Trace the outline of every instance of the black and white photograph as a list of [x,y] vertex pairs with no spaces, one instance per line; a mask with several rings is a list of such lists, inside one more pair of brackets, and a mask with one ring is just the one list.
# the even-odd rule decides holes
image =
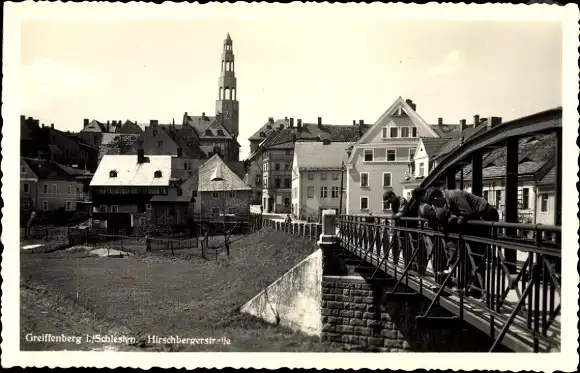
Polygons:
[[[3,34],[14,33],[3,45],[2,232],[2,348],[6,366],[211,367],[442,369],[574,370],[578,363],[578,253],[578,161],[578,5],[494,5],[314,4],[24,3],[7,5]],[[265,351],[276,355],[244,355]]]

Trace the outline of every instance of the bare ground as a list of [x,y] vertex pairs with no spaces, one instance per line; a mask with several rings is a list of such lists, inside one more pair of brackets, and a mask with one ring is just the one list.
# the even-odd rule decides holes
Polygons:
[[314,242],[286,235],[269,229],[265,229],[257,233],[243,238],[233,243],[231,257],[221,252],[217,259],[203,259],[193,250],[181,250],[172,255],[165,252],[121,258],[103,258],[88,256],[87,251],[21,254],[21,348],[38,350],[102,348],[82,341],[78,344],[36,344],[24,341],[26,333],[126,335],[141,341],[152,335],[163,337],[176,336],[183,338],[228,338],[231,345],[167,345],[115,346],[124,349],[148,349],[168,351],[340,351],[340,349],[304,335],[264,323],[250,316],[239,314],[239,307],[317,248]]

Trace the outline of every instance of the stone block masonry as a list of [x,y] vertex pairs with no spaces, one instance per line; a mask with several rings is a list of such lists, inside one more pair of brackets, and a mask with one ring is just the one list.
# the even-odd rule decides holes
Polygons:
[[[416,317],[424,313],[429,304],[428,300],[420,297],[400,296],[391,299],[386,297],[386,293],[394,288],[394,282],[370,282],[358,276],[324,276],[322,280],[321,306],[322,328],[322,340],[342,344],[345,349],[381,352],[478,352],[488,351],[492,341],[486,335],[466,324],[458,329],[427,327],[417,324]],[[436,307],[432,316],[452,316],[441,308]],[[411,291],[400,285],[396,293]]]

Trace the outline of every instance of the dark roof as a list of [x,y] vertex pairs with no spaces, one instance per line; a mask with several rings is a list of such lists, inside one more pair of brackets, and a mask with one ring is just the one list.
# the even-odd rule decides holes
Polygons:
[[454,136],[452,139],[442,146],[436,154],[435,157],[436,158],[442,157],[455,149],[460,146],[462,137],[464,142],[482,132],[486,130],[487,128],[486,124],[484,123],[474,127],[472,126],[468,127],[463,131]]
[[460,130],[460,126],[456,124],[439,124],[435,125],[430,125],[430,126],[439,136],[443,138],[448,137],[454,137],[459,135],[461,131]]
[[264,125],[249,138],[249,141],[264,140],[274,132],[280,129],[287,128],[289,125],[289,119],[281,119],[273,120],[272,121],[268,120]]
[[99,154],[98,159],[100,160],[105,154],[114,155],[124,154],[126,152],[130,150],[133,145],[138,139],[140,135],[134,134],[128,134],[120,133],[122,134],[112,133],[103,133],[101,138],[101,142],[99,148]]
[[91,172],[83,169],[81,169],[75,168],[56,163],[55,163],[57,166],[61,168],[70,175],[74,177],[91,177],[95,174]]
[[544,176],[537,184],[540,186],[549,185],[555,185],[556,183],[556,166],[553,166]]
[[188,126],[160,125],[159,125],[180,148],[182,148],[184,154],[190,157],[195,158],[205,158],[205,152],[200,148],[195,131],[192,127]]
[[245,172],[244,163],[243,161],[224,161],[224,162],[239,178],[243,180],[245,176]]
[[74,180],[74,177],[62,168],[67,166],[60,165],[55,162],[43,159],[22,158],[30,168],[39,179],[58,180]]
[[[555,155],[556,138],[555,134],[549,134],[545,135],[535,135],[526,137],[519,140],[518,159],[518,163],[522,164],[528,162],[534,162],[541,165],[546,164]],[[483,166],[484,168],[496,166],[505,166],[506,162],[505,155],[505,147],[495,149],[486,154],[483,159]],[[471,173],[471,165],[467,165],[464,169],[464,174]]]
[[361,128],[359,125],[330,125],[324,124],[320,125],[312,123],[303,123],[301,128],[295,127],[289,127],[278,131],[278,133],[271,137],[264,143],[264,147],[273,148],[294,148],[293,140],[295,135],[297,141],[312,141],[328,139],[332,142],[357,142],[362,136],[372,126],[369,124],[363,124]]
[[[540,170],[543,165],[542,163],[532,162],[525,162],[518,165],[518,176],[532,175],[536,172]],[[482,174],[483,179],[496,178],[505,177],[505,166],[491,166],[483,169]],[[464,175],[464,180],[471,180],[471,173],[467,174],[469,175]]]
[[436,155],[440,148],[448,142],[451,140],[448,138],[423,137],[422,138],[421,136],[421,140],[423,144],[425,151],[429,157],[434,157],[432,156]]

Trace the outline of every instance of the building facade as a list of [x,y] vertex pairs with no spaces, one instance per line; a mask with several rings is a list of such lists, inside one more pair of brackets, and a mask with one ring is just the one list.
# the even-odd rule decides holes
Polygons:
[[346,197],[346,183],[345,166],[347,159],[347,149],[352,143],[338,142],[332,143],[326,140],[321,142],[299,142],[295,144],[292,172],[292,214],[299,220],[317,221],[321,218],[323,209],[333,209],[340,213],[345,213]]
[[347,165],[348,172],[347,183],[347,214],[370,214],[381,216],[391,215],[391,211],[383,204],[382,195],[387,190],[392,190],[398,195],[402,195],[403,189],[402,183],[408,171],[408,165],[414,157],[418,142],[420,137],[440,137],[439,133],[428,124],[417,114],[415,104],[410,100],[405,100],[399,97],[376,122],[352,147]]

